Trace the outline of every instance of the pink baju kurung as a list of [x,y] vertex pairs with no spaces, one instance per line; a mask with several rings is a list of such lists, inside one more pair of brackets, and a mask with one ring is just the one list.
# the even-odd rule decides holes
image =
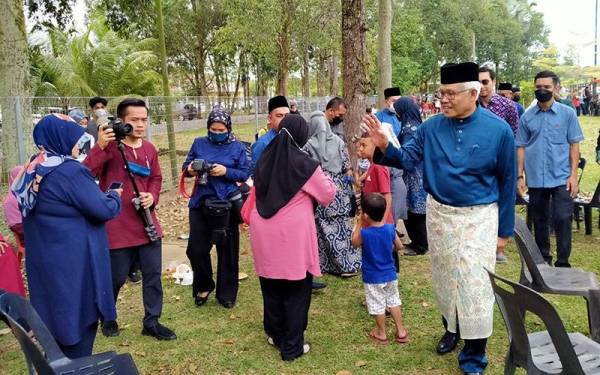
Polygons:
[[336,190],[335,185],[330,178],[325,175],[319,166],[310,178],[296,195],[282,208],[275,215],[268,219],[262,218],[255,207],[252,211],[250,222],[250,237],[256,273],[260,276],[271,279],[300,280],[305,279],[307,271],[314,276],[321,276],[320,268],[313,202],[316,200],[320,205],[328,205],[334,199]]

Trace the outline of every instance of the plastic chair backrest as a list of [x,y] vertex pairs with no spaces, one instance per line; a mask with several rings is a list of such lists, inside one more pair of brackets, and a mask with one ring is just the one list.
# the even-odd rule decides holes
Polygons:
[[[33,366],[39,375],[54,374],[54,372],[48,363],[58,361],[68,361],[60,349],[49,331],[29,302],[19,295],[8,293],[0,296],[0,314],[4,315],[8,321],[14,335],[18,341],[26,358],[29,367]],[[35,341],[30,335],[31,333]]]
[[515,217],[515,227],[514,231],[515,235],[515,240],[522,261],[522,265],[526,266],[532,279],[533,283],[543,286],[546,285],[538,268],[538,265],[546,264],[543,257],[535,241],[535,239],[524,220],[519,217]]
[[579,159],[578,168],[580,171],[578,174],[578,184],[580,184],[587,162],[585,158],[580,157]]
[[[527,312],[531,312],[542,320],[549,334],[562,365],[563,374],[575,375],[584,373],[561,319],[555,309],[543,296],[531,289],[508,280],[488,271],[493,290],[502,315],[505,321],[507,328],[513,357],[516,362],[527,369],[533,368],[532,355],[525,325],[525,317]],[[512,292],[498,285],[498,280],[512,288]]]
[[593,195],[592,199],[590,202],[590,206],[593,207],[600,208],[600,180]]

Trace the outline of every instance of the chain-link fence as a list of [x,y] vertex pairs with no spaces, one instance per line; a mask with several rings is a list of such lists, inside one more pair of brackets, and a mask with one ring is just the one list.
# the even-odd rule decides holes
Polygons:
[[[161,167],[164,179],[163,188],[168,189],[172,188],[179,176],[172,176],[172,162],[169,151],[167,130],[169,119],[167,115],[169,101],[172,107],[171,118],[174,128],[176,155],[175,165],[181,165],[195,137],[206,134],[206,119],[214,105],[221,105],[232,114],[233,129],[238,139],[247,142],[253,142],[259,129],[266,125],[266,118],[268,114],[268,97],[245,97],[229,98],[207,97],[146,97],[145,100],[149,108],[149,124],[146,137],[159,149]],[[36,123],[44,116],[51,113],[60,113],[67,114],[74,109],[80,109],[88,118],[92,115],[88,97],[9,97],[0,99],[0,133],[2,148],[1,153],[1,171],[2,181],[6,182],[7,173],[15,164],[24,164],[36,150],[32,137],[32,130]],[[306,116],[317,110],[323,110],[331,97],[313,97],[302,99],[289,99],[295,101],[299,112]],[[116,107],[123,97],[107,97],[109,113],[116,114]],[[369,105],[376,103],[376,97],[368,98]]]

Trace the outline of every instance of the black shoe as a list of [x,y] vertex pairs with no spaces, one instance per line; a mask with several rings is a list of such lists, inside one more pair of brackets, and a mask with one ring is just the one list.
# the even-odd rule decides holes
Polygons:
[[118,325],[116,321],[104,321],[106,322],[102,322],[101,328],[102,332],[102,334],[106,337],[114,337],[119,336],[119,329]]
[[142,280],[142,275],[140,270],[137,270],[137,271],[130,273],[128,276],[129,281],[135,284],[137,284],[141,282]]
[[233,308],[235,306],[235,302],[233,301],[226,301],[221,303],[222,306],[228,309]]
[[175,340],[177,337],[175,333],[170,329],[164,326],[157,322],[153,327],[148,327],[144,326],[142,331],[142,335],[151,336],[159,340]]
[[322,282],[314,281],[313,279],[312,284],[312,289],[313,291],[323,289],[327,287],[327,284]]
[[450,352],[455,349],[460,338],[457,334],[446,331],[438,343],[436,350],[438,354],[445,354]]
[[567,268],[571,268],[571,265],[567,262],[558,262],[558,261],[554,263],[555,268],[556,267]]
[[210,293],[209,293],[204,297],[202,297],[198,295],[195,296],[194,301],[195,299],[195,304],[199,307],[205,304],[206,304],[207,301],[209,297]]
[[484,373],[482,372],[464,372],[465,375],[481,375]]

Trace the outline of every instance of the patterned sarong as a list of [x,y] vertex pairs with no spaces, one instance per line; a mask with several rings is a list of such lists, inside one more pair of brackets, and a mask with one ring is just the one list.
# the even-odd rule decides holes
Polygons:
[[428,195],[427,202],[427,231],[432,264],[432,282],[434,295],[439,308],[447,321],[449,332],[455,332],[458,322],[461,339],[476,339],[488,337],[492,334],[494,297],[486,268],[494,272],[498,227],[498,209],[496,203],[486,205],[466,207],[453,207],[439,203]]

